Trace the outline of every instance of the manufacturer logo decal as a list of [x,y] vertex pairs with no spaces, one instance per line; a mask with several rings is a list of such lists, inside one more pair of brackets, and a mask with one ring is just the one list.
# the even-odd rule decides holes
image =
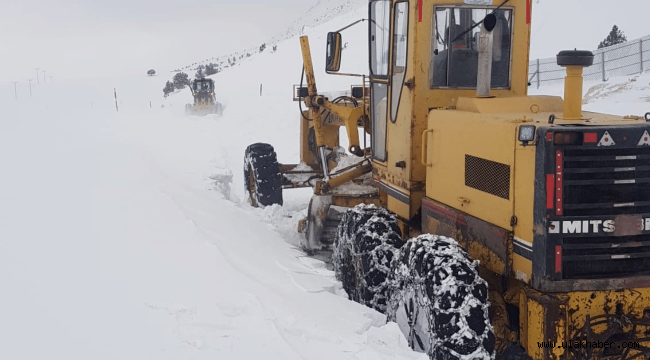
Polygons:
[[610,135],[606,130],[604,134],[601,138],[599,144],[598,142],[598,146],[610,146],[615,145],[615,143]]
[[[611,233],[616,232],[616,225],[615,220],[577,220],[575,221],[551,221],[548,230],[548,234],[588,234]],[[650,218],[641,219],[639,218],[634,226],[640,231],[650,231]]]

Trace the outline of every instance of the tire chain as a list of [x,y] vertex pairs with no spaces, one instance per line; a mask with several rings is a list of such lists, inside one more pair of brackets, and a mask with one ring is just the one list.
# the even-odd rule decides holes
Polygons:
[[387,304],[387,282],[391,269],[391,264],[397,250],[402,243],[400,232],[393,215],[383,208],[378,208],[373,205],[361,204],[345,212],[337,231],[337,237],[334,244],[333,259],[336,278],[341,281],[350,299],[382,312],[385,313]]
[[[494,359],[494,332],[489,320],[489,303],[487,299],[487,283],[478,274],[478,262],[471,260],[466,252],[452,239],[435,235],[425,234],[410,240],[400,249],[399,257],[393,262],[389,287],[388,321],[396,321],[398,308],[413,299],[425,313],[428,320],[427,328],[433,333],[429,338],[427,353],[431,359],[444,360]],[[410,288],[416,299],[405,298]]]

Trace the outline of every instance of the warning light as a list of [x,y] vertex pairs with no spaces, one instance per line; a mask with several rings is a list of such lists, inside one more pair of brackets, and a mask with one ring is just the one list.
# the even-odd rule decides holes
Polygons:
[[568,132],[558,132],[554,133],[554,145],[583,145],[583,132],[578,132],[570,131]]

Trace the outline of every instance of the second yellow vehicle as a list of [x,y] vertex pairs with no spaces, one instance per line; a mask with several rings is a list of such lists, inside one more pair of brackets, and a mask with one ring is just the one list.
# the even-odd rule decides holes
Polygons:
[[214,80],[207,78],[197,78],[192,81],[189,87],[194,99],[193,104],[186,104],[186,114],[202,116],[212,114],[222,115],[223,111],[223,105],[216,100],[215,91]]

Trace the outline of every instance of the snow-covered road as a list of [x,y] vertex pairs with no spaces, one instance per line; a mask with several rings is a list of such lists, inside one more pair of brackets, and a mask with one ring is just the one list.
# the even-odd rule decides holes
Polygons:
[[[249,359],[263,357],[269,359],[415,359],[424,356],[411,352],[395,324],[386,325],[384,316],[347,299],[325,264],[305,256],[294,247],[296,223],[305,211],[309,192],[287,192],[285,208],[252,209],[243,199],[240,162],[245,145],[274,128],[274,134],[284,131],[285,124],[253,124],[261,111],[243,116],[250,99],[230,102],[230,116],[201,118],[177,116],[170,108],[128,107],[135,98],[126,98],[121,111],[86,107],[74,109],[44,101],[8,109],[0,126],[0,287],[0,358],[7,359]],[[270,97],[263,104],[267,109],[282,101]],[[67,97],[65,88],[57,90],[61,105]],[[279,148],[290,149],[293,143]]]

